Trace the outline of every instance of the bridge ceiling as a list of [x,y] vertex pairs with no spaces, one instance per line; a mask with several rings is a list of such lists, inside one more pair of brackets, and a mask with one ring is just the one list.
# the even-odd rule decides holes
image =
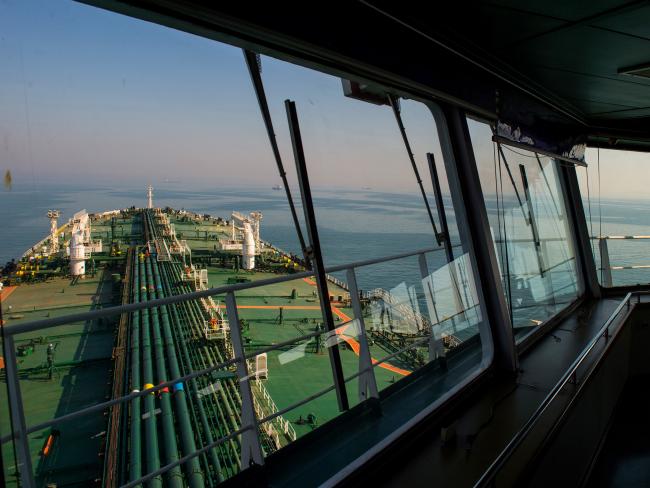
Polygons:
[[558,0],[475,0],[471,2],[439,2],[370,0],[330,3],[290,2],[262,2],[251,5],[247,2],[201,2],[197,0],[81,0],[89,3],[202,35],[254,48],[265,53],[314,62],[343,68],[369,66],[464,101],[481,111],[529,126],[541,126],[545,133],[557,128],[599,134],[602,145],[636,138],[650,140],[650,79],[623,73],[626,68],[650,65],[650,2],[613,0],[574,1]]

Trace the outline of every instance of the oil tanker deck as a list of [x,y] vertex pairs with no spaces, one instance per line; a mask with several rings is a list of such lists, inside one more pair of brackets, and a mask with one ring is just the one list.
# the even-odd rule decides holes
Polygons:
[[[242,469],[242,435],[231,435],[243,426],[242,394],[224,296],[215,295],[82,322],[75,322],[15,336],[20,387],[27,426],[42,424],[75,411],[229,362],[226,366],[115,405],[94,414],[61,421],[29,434],[29,450],[34,473],[38,486],[119,486],[175,462],[177,467],[148,481],[147,486],[216,486]],[[61,227],[56,226],[57,211],[51,211],[52,233],[3,270],[2,310],[4,328],[23,322],[163,298],[219,286],[256,281],[306,270],[301,260],[260,239],[260,212],[243,215],[234,211],[230,221],[175,209],[132,208],[89,215],[83,210]],[[248,359],[248,376],[256,418],[274,417],[258,429],[264,456],[269,455],[339,414],[334,392],[306,401],[311,395],[333,384],[327,348],[337,344],[346,376],[359,369],[359,344],[355,336],[347,284],[328,275],[329,302],[338,329],[334,337],[325,332],[315,279],[307,277],[239,291],[236,304],[243,344]],[[370,350],[372,357],[394,356],[374,369],[378,385],[381,389],[424,364],[426,349],[399,353],[405,342],[399,334],[371,331]],[[7,438],[12,429],[8,414],[1,418],[5,478],[9,485],[19,486],[16,452]],[[358,379],[346,382],[350,398],[356,398]],[[364,305],[387,297],[364,297]],[[201,449],[201,454],[179,463],[185,456]],[[253,354],[278,344],[283,346],[257,355]],[[229,439],[215,446],[216,439]],[[312,334],[307,341],[298,338]]]

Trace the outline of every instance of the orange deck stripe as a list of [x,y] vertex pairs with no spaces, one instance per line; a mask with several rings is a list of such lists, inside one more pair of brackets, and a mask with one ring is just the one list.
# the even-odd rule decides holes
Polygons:
[[[344,341],[349,344],[351,348],[357,356],[359,356],[360,346],[359,342],[352,338],[343,334],[349,326],[349,324],[338,328],[336,330],[337,335],[341,336]],[[403,376],[411,375],[411,372],[407,370],[394,366],[385,362],[378,365],[380,367]],[[344,321],[348,322],[352,320],[352,319],[336,307],[332,305],[331,307],[332,311]],[[376,364],[379,360],[371,358],[372,363]]]
[[13,293],[17,287],[15,286],[4,286],[0,295],[0,301],[3,301],[7,299],[11,293]]
[[[281,308],[285,309],[302,310],[316,310],[321,308],[317,306],[266,306],[244,305],[238,305],[237,309],[277,309]],[[349,326],[349,324],[336,329],[336,334],[342,337],[342,338],[351,348],[356,355],[359,356],[360,346],[359,342],[352,338],[343,334]],[[406,370],[392,365],[386,362],[379,364],[379,367],[403,376],[411,375],[411,371]],[[345,322],[350,322],[352,319],[334,305],[331,305],[331,309],[339,318]],[[312,285],[317,285],[314,281],[308,278],[303,278],[304,281]],[[376,364],[379,360],[371,358],[372,363]],[[219,308],[225,308],[225,306],[220,303]]]
[[[237,309],[280,309],[278,308],[297,310],[320,310],[320,306],[305,306],[283,305],[237,305]],[[225,309],[225,305],[219,303],[218,308]]]

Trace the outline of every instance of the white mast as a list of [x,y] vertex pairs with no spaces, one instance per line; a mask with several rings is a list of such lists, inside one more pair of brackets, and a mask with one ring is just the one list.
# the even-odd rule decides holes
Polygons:
[[85,246],[83,242],[83,230],[79,230],[75,228],[72,233],[70,241],[70,274],[74,277],[80,277],[85,275]]
[[256,252],[255,242],[254,231],[251,224],[247,220],[243,225],[244,239],[242,245],[242,265],[243,269],[251,270],[255,268],[255,250]]
[[69,242],[70,262],[70,274],[74,277],[83,277],[85,274],[85,261],[90,255],[92,249],[91,234],[90,235],[91,228],[89,216],[85,209],[74,214],[71,223],[72,224],[71,237]]
[[57,233],[58,226],[57,224],[57,220],[60,215],[60,210],[48,210],[47,216],[50,220],[50,256],[58,252],[59,248]]
[[[251,270],[255,268],[255,255],[260,254],[261,247],[260,234],[260,222],[262,219],[262,213],[258,211],[252,212],[247,216],[233,210],[231,223],[232,241],[236,241],[241,242],[241,247],[242,265],[243,269]],[[236,236],[236,230],[241,232],[240,236]]]
[[263,217],[262,212],[258,211],[255,211],[250,213],[251,222],[254,234],[255,241],[255,245],[258,250],[261,249],[260,236],[260,222]]
[[147,195],[148,203],[147,207],[148,209],[152,209],[153,207],[153,188],[150,184],[147,188]]

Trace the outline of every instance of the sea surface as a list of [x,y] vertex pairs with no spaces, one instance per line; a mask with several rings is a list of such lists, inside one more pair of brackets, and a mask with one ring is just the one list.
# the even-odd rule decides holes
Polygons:
[[[318,228],[326,266],[383,257],[437,246],[425,211],[418,196],[367,191],[359,192],[342,191],[330,192],[314,190],[314,198]],[[63,188],[58,184],[55,188],[45,188],[37,190],[14,188],[10,191],[0,191],[0,219],[3,237],[0,246],[0,264],[18,257],[49,232],[49,222],[46,216],[48,208],[61,210],[60,225],[81,209],[92,212],[146,205],[146,195],[143,189],[77,188]],[[231,188],[185,191],[170,188],[156,188],[154,192],[155,206],[183,209],[228,219],[233,211],[246,213],[256,210],[262,211],[261,237],[280,248],[300,255],[301,251],[284,192],[268,188]],[[385,276],[377,279],[386,287],[390,284]],[[393,270],[399,275],[404,262],[400,262]],[[297,200],[298,212],[302,216],[302,208]],[[413,270],[419,272],[414,258]],[[364,282],[363,288],[373,286]]]
[[[314,198],[317,223],[326,266],[331,266],[400,254],[423,249],[438,247],[420,195],[372,191],[324,190],[314,189]],[[18,257],[48,233],[49,223],[46,215],[48,208],[61,210],[60,225],[81,209],[92,212],[146,205],[145,188],[68,187],[58,184],[37,189],[16,187],[0,191],[0,264]],[[292,223],[284,191],[267,188],[215,188],[187,191],[174,188],[172,184],[154,189],[154,201],[156,206],[190,210],[228,219],[232,211],[247,212],[258,210],[262,212],[261,237],[286,251],[301,254],[297,233]],[[599,203],[591,202],[591,235],[650,235],[650,201],[603,200]],[[422,285],[417,256],[359,268],[357,277],[360,289],[367,290],[380,287],[397,293],[415,286],[420,308],[426,307],[421,295]],[[650,264],[650,240],[609,241],[611,265]],[[614,285],[650,282],[650,269],[613,271]],[[451,202],[446,200],[445,205],[456,258],[464,259]],[[445,265],[445,254],[439,250],[427,255],[429,271],[433,272]],[[514,308],[525,303],[524,291],[531,294],[527,284],[512,286]],[[570,267],[558,274],[560,282],[553,285],[559,288],[571,286]],[[496,202],[488,198],[487,205],[491,224],[496,227]],[[540,312],[533,308],[530,313],[522,312],[525,320],[534,319]],[[298,191],[294,190],[298,211],[302,215]],[[540,227],[544,227],[544,215],[539,215]],[[558,261],[567,254],[558,251]],[[465,260],[462,264],[466,270],[471,264]],[[511,259],[518,249],[510,249]],[[345,273],[337,273],[337,277],[345,279]],[[549,217],[548,224],[557,225]],[[584,203],[588,214],[588,202]]]

